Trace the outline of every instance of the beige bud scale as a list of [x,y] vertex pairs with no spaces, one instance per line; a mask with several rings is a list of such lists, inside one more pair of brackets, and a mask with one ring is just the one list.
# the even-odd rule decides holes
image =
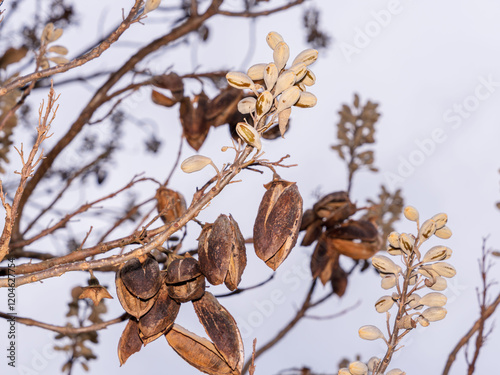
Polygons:
[[359,337],[365,340],[374,340],[382,338],[384,338],[384,336],[380,329],[378,327],[371,325],[366,325],[361,327],[358,331]]
[[181,165],[181,169],[186,173],[191,173],[196,172],[202,169],[208,165],[212,163],[212,161],[210,158],[200,155],[196,155],[189,157],[182,162]]

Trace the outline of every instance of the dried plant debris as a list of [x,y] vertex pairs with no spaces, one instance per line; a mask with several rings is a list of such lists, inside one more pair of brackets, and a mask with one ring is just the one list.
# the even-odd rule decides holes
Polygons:
[[198,261],[190,256],[186,255],[186,257],[173,260],[169,265],[167,269],[167,274],[165,278],[166,284],[167,282],[168,293],[171,298],[180,303],[184,303],[201,298],[205,292],[205,277],[202,273]]
[[180,193],[171,189],[164,187],[160,187],[157,191],[155,197],[157,201],[157,210],[163,222],[167,224],[172,222],[178,219],[186,210],[186,204],[184,196]]
[[323,30],[321,30],[320,23],[320,10],[314,7],[310,7],[304,11],[303,18],[303,24],[306,30],[307,36],[307,43],[311,45],[316,49],[327,48],[331,43],[331,37]]
[[143,345],[142,341],[139,335],[139,330],[137,321],[130,319],[127,324],[120,338],[118,345],[118,357],[120,362],[120,366],[122,366],[132,354],[140,351]]

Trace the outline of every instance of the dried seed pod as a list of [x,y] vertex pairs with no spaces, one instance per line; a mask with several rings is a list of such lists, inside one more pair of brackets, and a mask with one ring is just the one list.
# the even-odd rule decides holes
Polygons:
[[375,357],[371,357],[367,363],[368,370],[373,372],[377,369],[380,362],[381,361],[380,358],[373,356]]
[[388,248],[387,247],[387,252],[392,256],[399,256],[405,253],[401,250],[402,249],[392,247],[390,244]]
[[243,114],[247,114],[255,111],[256,107],[256,99],[253,97],[245,97],[239,101],[237,107],[239,112]]
[[311,86],[315,84],[316,78],[315,74],[309,69],[308,69],[305,76],[304,77],[300,82],[306,86]]
[[394,299],[390,296],[383,296],[376,301],[375,306],[376,311],[380,313],[383,313],[391,309],[394,303]]
[[446,262],[439,262],[431,265],[432,269],[438,273],[439,275],[447,278],[451,278],[455,276],[456,275],[456,271],[454,267],[450,264]]
[[285,90],[280,97],[278,101],[277,107],[277,111],[278,113],[292,106],[297,102],[301,95],[300,89],[296,86],[292,86]]
[[349,368],[350,373],[353,375],[366,375],[368,372],[368,367],[363,363],[359,361],[355,361],[355,362],[350,363]]
[[381,255],[377,255],[372,258],[372,265],[380,272],[390,274],[394,274],[396,275],[400,272],[401,268],[395,264],[392,260],[385,256]]
[[148,312],[139,319],[138,326],[140,331],[146,339],[156,336],[156,338],[167,330],[171,328],[178,313],[181,305],[169,297],[167,285],[163,282],[160,290],[153,306]]
[[255,128],[243,122],[239,122],[236,126],[236,132],[244,142],[260,151],[262,147],[260,138],[260,134],[255,130]]
[[363,260],[368,259],[380,250],[377,242],[354,242],[351,240],[337,239],[328,237],[328,241],[332,246],[336,248],[338,252],[351,258],[357,260]]
[[433,262],[445,260],[450,258],[452,254],[452,250],[449,248],[445,246],[434,246],[424,255],[423,259],[423,263]]
[[420,304],[425,305],[429,307],[441,307],[445,305],[447,301],[447,297],[441,293],[435,292],[431,292],[422,297],[419,302]]
[[200,155],[194,155],[190,157],[189,157],[182,162],[181,165],[181,169],[186,173],[191,173],[196,172],[202,169],[208,165],[212,163],[212,161],[210,158]]
[[404,209],[404,215],[407,219],[411,221],[415,221],[415,222],[419,220],[419,213],[417,209],[411,206],[406,206]]
[[256,81],[264,79],[265,69],[267,65],[268,64],[262,63],[257,64],[253,65],[248,69],[247,74],[253,81]]
[[407,298],[407,302],[410,307],[414,309],[418,309],[419,306],[423,306],[422,305],[420,302],[421,297],[418,294],[414,293]]
[[333,273],[333,269],[338,266],[338,260],[339,254],[336,249],[329,245],[324,235],[322,235],[319,239],[311,258],[310,267],[313,278],[318,277],[324,286],[331,278]]
[[414,245],[415,241],[415,237],[412,234],[402,233],[399,240],[400,247],[405,253],[409,255],[413,250]]
[[429,326],[430,323],[429,320],[428,320],[421,315],[417,317],[418,324],[419,323],[420,323],[422,327],[426,327]]
[[154,90],[152,90],[151,99],[153,103],[167,107],[171,107],[175,105],[178,101],[166,96],[159,92]]
[[384,338],[384,336],[380,329],[378,327],[371,325],[366,325],[361,327],[358,331],[359,337],[365,340],[374,340],[382,338]]
[[183,195],[173,190],[166,188],[162,186],[157,191],[155,197],[157,201],[157,210],[160,215],[161,213],[161,218],[164,223],[170,223],[178,219],[186,210],[186,203]]
[[432,236],[435,232],[436,228],[436,224],[434,220],[430,219],[427,219],[422,225],[418,233],[419,243],[423,242]]
[[438,321],[444,319],[447,313],[446,309],[442,307],[430,307],[428,308],[422,312],[422,316],[430,322]]
[[126,262],[119,270],[121,280],[128,290],[134,295],[141,299],[148,299],[154,296],[159,290],[161,286],[162,280],[158,263],[149,253],[142,262],[138,258],[134,258]]
[[298,100],[294,105],[301,108],[309,108],[314,107],[317,103],[317,99],[315,95],[311,93],[307,92],[301,92],[300,96]]
[[153,297],[147,300],[143,300],[138,298],[129,291],[125,286],[122,281],[121,277],[117,271],[115,280],[117,296],[124,310],[131,315],[138,319],[145,314],[151,309],[155,301]]
[[288,124],[291,113],[291,108],[287,108],[287,109],[281,111],[278,115],[279,130],[282,137],[284,138],[285,133],[288,128]]
[[240,375],[242,371],[233,370],[224,359],[218,351],[212,342],[191,332],[176,324],[175,323],[165,336],[169,344],[174,350],[178,354],[192,366],[202,372],[212,375]]
[[398,249],[400,248],[400,244],[399,240],[400,238],[400,234],[397,232],[392,232],[388,235],[387,239],[389,243],[393,248]]
[[278,76],[274,89],[274,97],[276,97],[283,92],[294,85],[295,81],[295,73],[291,71],[287,71]]
[[270,48],[274,50],[275,49],[277,44],[284,41],[282,37],[279,33],[272,31],[273,32],[269,32],[266,37],[266,41]]
[[428,287],[431,289],[437,291],[442,291],[446,289],[447,287],[447,280],[440,276],[438,276],[434,279],[434,283]]
[[431,219],[435,222],[436,226],[436,230],[441,228],[445,226],[447,222],[448,218],[447,214],[443,213],[441,213],[434,215]]
[[243,271],[246,265],[246,252],[244,243],[244,239],[237,223],[231,216],[220,215],[214,223],[205,225],[199,238],[198,250],[200,267],[202,272],[210,283],[214,285],[218,285],[225,282],[227,287],[231,290],[235,290],[240,282]]
[[452,236],[452,232],[451,229],[446,226],[444,226],[436,230],[435,235],[437,237],[443,239],[447,239],[451,237]]
[[120,362],[120,366],[122,366],[132,354],[140,351],[143,345],[139,335],[139,331],[137,322],[130,318],[120,338],[118,345],[118,357]]
[[273,52],[273,59],[279,72],[280,71],[284,68],[289,58],[290,53],[289,48],[289,46],[283,41],[276,44],[276,45]]
[[213,342],[218,351],[233,370],[241,371],[244,359],[244,355],[243,344],[239,330],[235,321],[231,315],[218,301],[211,293],[206,292],[202,298],[193,302],[193,306],[198,317],[206,332]]
[[[306,227],[306,232],[301,243],[301,246],[308,246],[310,245],[318,239],[322,233],[322,221],[318,220],[312,223]],[[304,222],[305,214],[302,219],[302,223]],[[313,211],[308,210],[311,212]]]
[[257,256],[266,262],[266,264],[274,270],[285,260],[296,243],[300,227],[302,214],[302,199],[295,183],[277,179],[265,185],[264,185],[267,190],[260,204],[253,232],[254,236],[254,246]]
[[300,64],[298,63],[303,63],[307,66],[311,65],[313,63],[317,60],[318,55],[318,51],[314,49],[306,49],[297,55],[292,64],[293,65]]
[[226,75],[226,80],[228,81],[229,85],[238,89],[255,89],[255,85],[252,79],[247,75],[241,72],[228,72]]
[[416,321],[414,321],[410,315],[405,315],[398,321],[397,322],[397,327],[400,329],[406,329],[408,330],[416,328]]
[[190,257],[181,258],[173,260],[169,265],[167,269],[167,274],[165,280],[168,287],[168,293],[171,298],[180,303],[183,303],[201,298],[205,292],[205,278],[202,274],[197,260]]
[[278,69],[274,63],[269,63],[271,64],[266,65],[264,73],[264,78],[265,85],[267,90],[272,90],[278,79],[279,75]]
[[257,99],[255,109],[256,107],[256,114],[259,118],[260,117],[266,114],[271,108],[273,104],[273,96],[270,92],[266,90],[261,93]]
[[390,274],[382,277],[381,286],[384,289],[390,289],[396,286],[397,280],[396,276],[394,274]]

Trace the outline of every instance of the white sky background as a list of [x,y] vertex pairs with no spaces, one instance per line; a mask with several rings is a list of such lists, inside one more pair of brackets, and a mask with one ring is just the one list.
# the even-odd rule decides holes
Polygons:
[[[418,208],[423,219],[445,211],[454,234],[448,241],[429,240],[429,247],[441,242],[455,250],[450,261],[459,273],[449,284],[447,318],[411,333],[391,364],[413,374],[440,374],[449,352],[478,316],[475,289],[479,282],[477,264],[483,237],[489,235],[488,245],[498,247],[500,237],[497,232],[499,213],[494,204],[499,198],[500,47],[500,4],[494,1],[393,1],[345,1],[315,2],[322,10],[322,27],[335,39],[328,51],[322,51],[319,59],[312,67],[318,82],[311,90],[319,99],[314,109],[293,109],[292,126],[285,140],[263,142],[267,157],[273,161],[288,153],[298,167],[280,172],[283,178],[297,182],[307,209],[315,202],[313,192],[318,189],[324,194],[346,188],[346,168],[329,148],[336,140],[337,113],[342,103],[351,103],[355,92],[359,93],[363,104],[368,99],[379,103],[382,116],[377,124],[375,154],[380,173],[360,172],[355,176],[352,197],[361,205],[379,193],[379,185],[401,172],[402,164],[417,163],[393,185],[402,188],[406,203]],[[311,313],[318,315],[332,314],[361,301],[361,307],[336,320],[320,321],[305,319],[276,346],[257,361],[257,374],[275,374],[286,368],[308,366],[318,373],[334,374],[340,358],[361,355],[363,360],[385,353],[381,342],[365,342],[356,335],[359,327],[369,323],[384,328],[385,316],[376,312],[372,304],[385,293],[380,287],[380,279],[372,272],[351,275],[345,298],[333,298]],[[274,280],[266,286],[220,302],[235,316],[243,332],[260,315],[259,309],[277,293],[284,296],[270,306],[271,311],[245,338],[246,355],[250,355],[253,336],[263,346],[295,313],[309,287],[308,263],[312,249],[297,247],[278,270]],[[127,140],[119,163],[104,187],[107,193],[126,183],[138,172],[163,180],[169,171],[177,151],[180,128],[177,109],[167,110],[150,103],[148,87],[126,103],[133,115],[152,125],[164,143],[159,158],[144,153],[145,131],[127,122]],[[149,57],[150,66],[159,74],[171,66],[178,74],[224,68],[239,70],[247,55],[251,29],[248,20],[217,17],[209,21],[210,41],[196,48],[177,48],[156,59]],[[191,374],[198,373],[183,361],[161,337],[119,367],[116,348],[124,323],[99,332],[98,360],[90,363],[92,373],[136,374],[141,372]],[[88,276],[75,273],[18,288],[18,314],[54,324],[63,324],[71,287],[84,284]],[[245,172],[242,183],[228,187],[199,217],[202,221],[214,221],[219,213],[233,214],[246,237],[251,236],[256,210],[270,176]],[[80,26],[66,30],[61,42],[74,53],[91,44],[120,20],[122,2],[76,1]],[[256,50],[247,66],[273,59],[264,37],[271,29],[279,32],[291,48],[291,59],[305,47],[300,8],[256,20]],[[57,374],[65,358],[58,353],[46,364],[35,355],[52,346],[54,334],[36,328],[19,325],[18,362],[26,372],[7,370],[7,374]],[[166,31],[158,20],[166,14],[152,13],[143,26],[135,24],[103,57],[70,74],[78,75],[121,65],[132,51],[128,42],[139,48]],[[61,95],[60,108],[49,145],[59,138],[88,100],[90,91],[83,85],[56,87]],[[220,152],[220,147],[230,143],[226,126],[212,131],[200,152],[213,158],[219,166],[233,157]],[[500,337],[498,328],[481,351],[476,374],[491,373],[496,367]],[[250,286],[267,278],[272,273],[247,246],[249,261],[241,286]],[[175,174],[171,186],[190,198],[194,189],[212,176],[208,169],[194,175]],[[183,305],[177,322],[200,335],[204,332],[188,303]],[[101,275],[100,282],[108,284],[115,299],[107,302],[110,320],[121,313],[112,275]],[[432,150],[419,160],[419,144],[437,132],[442,134]],[[84,197],[75,190],[67,203],[71,208],[77,200],[105,195],[101,189]],[[365,48],[355,43],[358,28],[373,34]],[[461,352],[451,373],[464,374],[466,366]],[[191,225],[186,249],[196,246],[197,227]],[[390,9],[394,12],[383,27],[375,16]],[[358,46],[360,52],[347,57],[341,46]],[[409,222],[397,223],[398,231],[415,231]],[[31,98],[34,106],[47,94],[40,90]],[[144,184],[143,197],[150,196],[155,186]],[[451,112],[459,104],[467,108],[459,117]],[[17,142],[28,142],[30,134],[17,134]],[[500,279],[497,265],[489,275]],[[184,146],[183,158],[195,153]],[[79,237],[89,229],[83,220]],[[192,93],[199,93],[199,83],[191,86]],[[209,290],[223,294],[224,286]],[[330,290],[319,288],[318,297]],[[489,92],[483,81],[492,81]],[[90,86],[98,88],[100,81],[93,81]],[[62,242],[52,241],[51,246],[61,246]],[[78,367],[73,374],[85,373]],[[4,358],[0,368],[7,368]]]

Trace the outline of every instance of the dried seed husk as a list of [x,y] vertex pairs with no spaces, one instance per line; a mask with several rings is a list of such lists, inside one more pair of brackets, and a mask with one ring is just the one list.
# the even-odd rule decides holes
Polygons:
[[368,367],[363,363],[359,361],[356,361],[349,364],[349,370],[352,375],[366,375],[368,372]]
[[395,264],[392,260],[385,256],[381,255],[375,255],[372,259],[372,263],[375,268],[380,272],[384,273],[385,274],[393,274],[397,275],[399,272],[401,268]]
[[292,86],[285,90],[281,95],[278,101],[277,107],[277,111],[278,113],[292,106],[297,102],[301,95],[301,92],[299,88],[295,86]]
[[126,312],[138,319],[145,314],[151,309],[155,301],[153,297],[148,300],[143,300],[138,298],[134,295],[126,288],[121,279],[118,272],[117,272],[115,280],[117,295],[121,305]]
[[397,327],[400,329],[405,329],[410,330],[416,328],[416,321],[414,321],[410,315],[405,315],[398,321],[397,322]]
[[447,313],[446,309],[442,307],[430,307],[428,308],[422,312],[422,316],[430,322],[438,321],[444,319]]
[[253,97],[245,97],[239,101],[237,107],[239,112],[243,114],[247,114],[252,112],[255,111],[256,107],[256,99]]
[[[301,245],[302,246],[309,246],[319,238],[322,232],[322,223],[320,220],[316,220],[311,224],[307,226],[306,232],[302,240]],[[302,221],[303,223],[304,219],[305,215],[304,214]]]
[[299,63],[295,64],[287,70],[293,71],[295,73],[296,79],[295,77],[295,82],[298,82],[303,79],[305,75],[307,72],[307,66],[303,63]]
[[51,39],[54,29],[54,24],[52,23],[47,23],[44,28],[42,32],[41,39],[44,42],[48,42],[49,40],[50,37]]
[[380,358],[373,356],[375,357],[371,357],[367,363],[367,368],[368,366],[369,371],[375,371],[378,366],[380,362]]
[[286,108],[288,109],[283,110],[278,114],[278,118],[279,130],[282,138],[284,138],[284,134],[285,134],[288,128],[289,119],[291,114],[291,108]]
[[394,274],[390,274],[382,277],[381,286],[383,289],[387,290],[392,288],[396,286],[397,280],[396,276]]
[[198,317],[206,332],[213,342],[218,351],[233,370],[241,371],[244,359],[244,355],[243,344],[239,330],[235,321],[231,315],[218,301],[210,292],[206,292],[202,298],[193,302],[193,306]]
[[340,266],[337,261],[332,269],[330,282],[332,286],[332,290],[338,297],[342,297],[345,293],[348,283],[348,274]]
[[326,238],[323,234],[319,239],[312,255],[310,265],[312,276],[314,278],[318,277],[324,286],[331,278],[333,273],[333,269],[338,266],[338,260],[339,254],[326,240]]
[[399,240],[400,238],[400,234],[397,232],[392,232],[388,235],[387,239],[389,243],[393,248],[398,249],[400,248],[400,244]]
[[303,63],[307,66],[311,65],[313,63],[317,60],[318,55],[318,51],[314,49],[306,49],[298,54],[294,60],[292,64],[293,65],[300,64],[298,63]]
[[143,345],[139,335],[139,331],[137,322],[133,319],[129,319],[129,320],[120,338],[118,345],[118,355],[120,363],[120,366],[122,366],[132,354],[140,351]]
[[336,248],[338,252],[355,260],[363,260],[371,258],[375,254],[380,250],[376,243],[366,242],[353,242],[352,240],[338,239],[328,237],[328,241]]
[[191,301],[196,300],[202,297],[205,292],[205,277],[201,275],[191,280],[179,283],[171,284],[167,284],[168,293],[171,298],[180,303],[185,303]]
[[274,97],[276,97],[280,94],[294,85],[295,81],[295,73],[291,71],[287,71],[278,76],[274,89]]
[[175,105],[178,101],[166,96],[159,92],[152,89],[152,93],[151,98],[153,102],[153,103],[167,107],[171,107]]
[[236,126],[236,132],[244,142],[251,146],[256,148],[259,152],[261,150],[262,146],[260,138],[260,134],[255,130],[255,128],[243,122],[239,122]]
[[154,335],[147,337],[145,337],[143,333],[139,330],[139,336],[144,346],[146,346],[160,337],[166,334],[169,329],[171,329],[171,325],[170,327],[162,331],[161,331]]
[[185,136],[186,140],[191,147],[197,151],[201,148],[209,132],[211,126],[209,121],[205,118],[209,101],[208,96],[202,91],[192,99],[189,97],[183,97],[180,101],[179,114],[184,136]]
[[358,331],[359,337],[365,340],[374,340],[382,338],[384,338],[384,336],[380,329],[378,327],[371,325],[366,325],[361,327]]
[[247,75],[241,72],[229,72],[226,74],[226,78],[230,86],[240,89],[254,89],[255,85],[252,79]]
[[261,93],[258,98],[256,102],[255,109],[256,107],[256,114],[259,118],[260,117],[266,114],[271,108],[273,104],[273,96],[270,92],[266,90]]
[[415,242],[415,238],[413,235],[405,233],[400,234],[399,242],[399,246],[401,249],[403,251],[408,255],[413,251],[413,247]]
[[327,231],[329,238],[334,238],[352,240],[360,240],[365,242],[369,242],[376,241],[379,235],[377,228],[374,224],[369,221],[363,220],[350,220],[337,227],[331,228]]
[[455,276],[456,275],[456,271],[454,267],[450,264],[446,262],[439,262],[431,265],[432,269],[438,273],[439,275],[447,278],[451,278]]
[[435,235],[437,237],[443,239],[447,239],[451,237],[452,236],[452,232],[451,229],[446,226],[444,226],[436,230]]
[[283,41],[278,43],[277,43],[274,49],[273,54],[273,59],[276,66],[278,70],[278,72],[282,70],[285,66],[289,58],[290,53],[289,48],[289,46]]
[[294,104],[296,107],[305,108],[309,108],[314,107],[317,103],[317,99],[315,95],[311,93],[307,92],[301,92],[298,101]]
[[268,91],[272,90],[278,79],[279,75],[278,69],[274,63],[271,63],[266,65],[264,73],[264,78],[265,86]]
[[55,46],[51,46],[48,50],[48,52],[56,53],[60,55],[66,55],[68,54],[68,50],[66,47],[59,45],[53,45]]
[[419,213],[417,209],[411,206],[406,206],[404,209],[404,215],[408,220],[413,221],[418,221],[419,219]]
[[186,173],[191,173],[196,172],[202,169],[208,165],[212,163],[212,161],[210,158],[200,155],[194,155],[190,157],[189,157],[182,162],[181,165],[181,169]]
[[184,85],[182,80],[176,73],[172,72],[168,74],[158,75],[153,77],[153,85],[161,88],[170,90],[175,101],[178,102],[184,97]]
[[448,218],[448,217],[446,213],[441,213],[434,215],[431,219],[435,222],[436,226],[436,230],[441,228],[445,226],[447,222]]
[[389,310],[393,306],[394,302],[393,298],[390,296],[383,296],[376,301],[375,306],[376,311],[380,313],[383,313]]
[[178,354],[191,365],[200,371],[212,375],[240,375],[242,371],[233,370],[227,363],[218,351],[213,343],[208,340],[193,333],[176,324],[170,329],[165,336],[169,344],[175,351]]
[[439,261],[445,260],[450,258],[452,254],[452,250],[449,248],[445,246],[434,246],[425,254],[423,259],[423,263]]
[[167,274],[165,280],[166,284],[174,284],[181,283],[192,280],[201,275],[201,271],[199,263],[197,260],[189,256],[185,256],[187,257],[175,259],[168,265],[167,270]]
[[271,32],[269,32],[266,37],[266,41],[270,48],[274,50],[276,46],[279,42],[283,42],[284,40],[282,36],[278,33],[273,31]]
[[430,219],[427,219],[422,225],[418,234],[420,244],[432,236],[435,232],[436,228],[436,224],[434,220]]
[[47,41],[49,43],[51,43],[59,39],[63,34],[63,29],[59,28],[55,28],[52,33],[48,36]]
[[304,77],[301,81],[300,83],[304,84],[306,86],[311,86],[315,84],[316,78],[315,74],[309,69],[308,69],[305,76]]
[[447,280],[440,276],[437,276],[434,280],[434,282],[429,288],[436,291],[442,291],[446,289],[447,287]]
[[126,262],[119,270],[121,280],[126,287],[132,294],[141,299],[146,300],[157,294],[161,286],[162,280],[158,262],[149,253],[144,260],[140,261],[138,258],[134,258]]
[[266,262],[266,264],[274,270],[285,260],[296,243],[300,227],[302,215],[302,198],[295,183],[279,179],[277,179],[263,186],[267,189],[260,204],[253,232],[254,236],[254,246],[257,256]]
[[163,283],[153,306],[148,312],[139,319],[138,323],[138,327],[145,340],[154,336],[158,337],[163,332],[172,326],[178,313],[181,305],[169,297],[168,292],[167,285]]
[[429,326],[430,322],[425,318],[421,315],[417,317],[417,322],[421,324],[421,326],[425,327]]
[[447,297],[441,293],[437,292],[432,292],[425,295],[421,298],[419,302],[420,304],[425,305],[429,307],[441,307],[445,305],[447,301]]
[[247,71],[247,75],[254,81],[256,81],[264,79],[265,69],[267,65],[268,64],[263,63],[259,63],[259,64],[252,65]]
[[173,190],[166,188],[162,186],[156,192],[155,197],[157,201],[157,210],[160,215],[161,213],[161,218],[164,223],[170,223],[176,220],[182,216],[186,210],[186,203],[184,198],[182,194]]
[[300,231],[306,230],[309,226],[318,221],[319,217],[316,214],[312,209],[307,209],[304,213],[302,218]]
[[230,257],[229,265],[226,276],[224,280],[226,287],[231,291],[236,290],[238,286],[247,263],[245,241],[237,223],[230,214],[229,218],[231,223],[233,238]]

